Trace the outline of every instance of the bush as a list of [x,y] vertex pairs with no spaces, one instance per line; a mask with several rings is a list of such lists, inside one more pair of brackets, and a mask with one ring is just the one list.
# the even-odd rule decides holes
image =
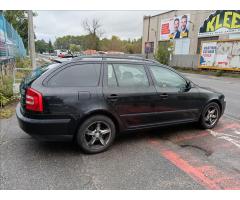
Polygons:
[[223,70],[219,70],[216,72],[216,76],[220,76],[219,77],[223,75],[224,71]]
[[6,105],[9,101],[10,100],[6,97],[0,92],[0,108],[1,108]]
[[9,76],[3,76],[2,78],[1,76],[0,91],[0,106],[1,108],[7,104],[7,103],[13,99],[13,81],[11,77]]
[[155,55],[154,54],[154,58],[162,64],[167,65],[169,64],[169,59],[170,53],[166,47],[159,45],[158,49]]
[[2,93],[5,97],[9,98],[13,96],[13,81],[12,77],[8,76],[3,76],[2,81],[2,83],[0,85],[0,93]]

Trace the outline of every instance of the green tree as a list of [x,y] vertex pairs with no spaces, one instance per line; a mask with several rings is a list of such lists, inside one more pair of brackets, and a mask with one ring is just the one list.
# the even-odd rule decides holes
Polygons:
[[169,61],[170,51],[165,46],[161,45],[159,45],[158,49],[155,55],[154,54],[154,58],[162,64],[168,65]]
[[49,50],[49,44],[47,43],[42,39],[43,40],[39,40],[35,41],[35,44],[36,52],[41,53],[50,51]]
[[84,35],[79,36],[75,36],[67,35],[68,36],[58,37],[56,40],[54,44],[55,49],[68,49],[70,48],[70,44],[74,44],[79,45],[83,47],[85,50],[85,42],[86,44],[85,40],[86,36]]
[[80,50],[92,49],[104,51],[118,51],[133,54],[140,54],[141,52],[142,44],[142,40],[141,38],[137,39],[130,40],[130,39],[126,40],[122,40],[117,36],[112,35],[111,39],[105,38],[101,39],[97,36],[99,35],[94,35],[94,31],[93,30],[90,34],[77,36],[67,35],[62,37],[58,37],[55,42],[54,45],[55,49],[60,49],[71,50],[70,47],[72,48],[74,47],[70,45],[77,45],[81,47]]
[[80,50],[81,50],[79,45],[74,44],[70,44],[70,48],[68,49],[72,52],[71,53],[75,54],[73,53],[80,52]]
[[82,26],[84,29],[88,34],[86,36],[86,46],[90,49],[100,50],[100,38],[103,32],[101,29],[102,25],[101,25],[99,20],[98,19],[94,19],[90,22],[87,20],[85,20],[82,24]]
[[114,35],[110,38],[112,39],[108,39],[106,38],[102,39],[100,43],[101,45],[101,50],[106,51],[117,51],[121,52],[124,51],[124,43],[118,36],[114,36]]
[[49,53],[53,53],[54,50],[51,40],[49,40],[48,45],[48,51]]

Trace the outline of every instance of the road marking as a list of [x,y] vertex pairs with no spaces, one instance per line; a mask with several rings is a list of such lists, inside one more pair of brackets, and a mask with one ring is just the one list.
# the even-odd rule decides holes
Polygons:
[[230,119],[235,121],[240,122],[240,119],[239,119],[236,117],[230,115],[226,113],[223,115],[223,116]]
[[[173,147],[160,140],[150,139],[149,141],[153,147],[157,148],[162,156],[173,164],[178,168],[188,175],[194,180],[207,189],[215,189],[213,190],[219,189],[240,190],[240,181],[237,175],[229,172],[225,172],[218,169],[214,166],[209,164],[209,163],[202,160],[198,157],[193,155],[190,151],[180,151],[177,149],[173,149]],[[185,156],[188,159],[184,159]],[[217,133],[212,133],[215,134]]]
[[184,160],[178,155],[172,151],[168,150],[170,151],[166,151],[162,152],[162,155],[176,166],[189,175],[196,181],[200,183],[202,185],[209,189],[221,189],[221,187],[219,186],[213,181],[204,175],[201,171],[196,168],[192,166],[186,161]]
[[[238,130],[233,130],[234,132],[234,134],[226,133],[219,132],[212,130],[208,130],[210,134],[217,138],[226,140],[226,141],[230,142],[236,146],[236,147],[240,148],[240,137],[238,136],[240,133]],[[235,134],[237,135],[234,135]]]
[[240,135],[240,131],[234,130],[235,134]]

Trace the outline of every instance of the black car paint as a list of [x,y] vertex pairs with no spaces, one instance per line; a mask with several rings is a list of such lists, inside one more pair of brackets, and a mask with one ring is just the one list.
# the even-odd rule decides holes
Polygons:
[[[163,91],[155,85],[149,69],[148,68],[149,63],[144,61],[138,61],[133,63],[144,65],[149,79],[149,87],[145,88],[132,88],[108,87],[106,79],[106,64],[109,61],[94,61],[94,63],[102,63],[98,87],[48,87],[47,82],[55,73],[64,68],[78,63],[93,63],[90,61],[71,61],[63,64],[56,68],[51,69],[31,83],[31,87],[39,92],[43,95],[43,105],[44,109],[43,113],[28,111],[22,106],[18,105],[16,114],[21,128],[29,134],[39,138],[65,138],[67,137],[72,138],[83,121],[88,117],[95,114],[103,114],[108,116],[113,120],[117,127],[118,132],[169,125],[183,123],[198,121],[201,114],[202,110],[207,103],[214,101],[218,103],[223,114],[225,107],[224,96],[219,93],[204,89],[192,83],[190,88],[178,93],[172,93],[168,91]],[[164,67],[175,72],[188,82],[190,81],[171,68],[159,65],[160,67]],[[131,61],[111,61],[110,63],[128,63]]]

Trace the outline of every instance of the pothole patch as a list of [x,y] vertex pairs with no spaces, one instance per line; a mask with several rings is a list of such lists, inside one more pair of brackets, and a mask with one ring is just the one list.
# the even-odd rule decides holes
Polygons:
[[186,144],[181,144],[180,146],[183,148],[190,148],[188,147],[193,148],[200,150],[207,156],[211,156],[211,155],[213,152],[209,150],[207,150],[203,148],[196,145]]

